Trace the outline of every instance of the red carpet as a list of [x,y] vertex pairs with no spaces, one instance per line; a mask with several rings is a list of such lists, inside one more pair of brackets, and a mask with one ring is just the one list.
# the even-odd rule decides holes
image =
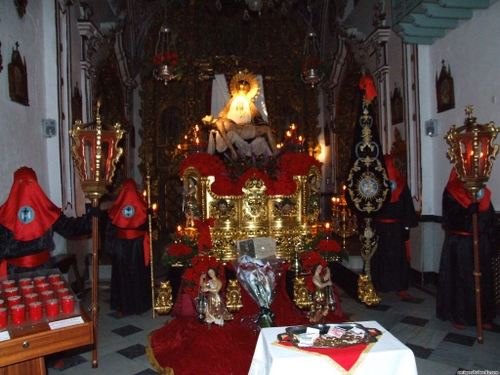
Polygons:
[[[195,375],[204,374],[231,375],[244,375],[248,374],[258,336],[255,324],[251,323],[261,310],[242,287],[242,297],[243,307],[240,312],[234,314],[235,319],[226,323],[223,327],[213,325],[210,330],[207,325],[199,323],[197,317],[177,315],[175,319],[152,334],[150,338],[150,345],[147,349],[148,358],[156,370],[163,374],[174,375]],[[289,298],[286,292],[285,277],[283,275],[277,286],[276,295],[270,310],[275,314],[274,321],[276,326],[287,326],[309,324],[305,313],[300,311]],[[340,322],[345,321],[341,308],[327,317],[327,322]]]

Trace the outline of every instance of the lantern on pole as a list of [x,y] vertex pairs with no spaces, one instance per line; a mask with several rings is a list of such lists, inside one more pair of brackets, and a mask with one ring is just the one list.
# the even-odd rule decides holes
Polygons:
[[[466,107],[467,117],[463,126],[459,127],[453,124],[445,137],[450,147],[446,152],[450,160],[454,165],[455,170],[459,179],[464,182],[464,186],[471,194],[473,203],[477,203],[477,195],[480,189],[485,187],[491,173],[493,162],[499,149],[499,145],[493,143],[500,129],[495,127],[493,122],[483,125],[477,124],[476,118],[472,116],[473,106],[470,105]],[[477,337],[478,343],[483,343],[481,311],[480,278],[480,268],[478,228],[478,220],[477,213],[472,214],[473,233],[474,270],[476,302],[477,330]]]
[[[74,129],[69,131],[73,139],[72,154],[85,196],[92,202],[92,207],[98,207],[100,198],[107,192],[107,188],[111,185],[116,168],[116,164],[123,152],[122,148],[117,146],[125,131],[118,122],[110,130],[104,129],[101,123],[100,109],[101,103],[97,101],[96,118],[94,123],[82,124],[81,120],[77,120],[74,125]],[[98,218],[93,216],[92,227],[92,304],[91,311],[92,315],[94,344],[92,358],[92,367],[97,369],[98,308],[98,241],[99,237]]]

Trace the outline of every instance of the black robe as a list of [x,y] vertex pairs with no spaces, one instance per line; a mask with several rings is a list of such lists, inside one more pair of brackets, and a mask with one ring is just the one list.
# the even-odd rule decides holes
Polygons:
[[[145,266],[144,261],[144,256],[143,245],[144,235],[134,239],[122,239],[116,238],[116,233],[119,228],[108,218],[108,222],[106,232],[106,242],[105,246],[106,252],[110,255],[112,263],[111,292],[111,309],[126,315],[142,313],[152,308],[152,299],[150,265]],[[147,222],[138,228],[138,230],[147,230]]]
[[[92,229],[92,216],[89,214],[76,218],[68,217],[62,213],[54,224],[45,234],[38,238],[28,241],[14,240],[14,234],[11,230],[0,224],[0,260],[15,258],[36,254],[46,250],[50,251],[56,248],[53,238],[53,233],[56,232],[62,236],[66,237],[83,235],[91,233]],[[50,268],[50,261],[44,264],[33,268],[19,267],[8,264],[8,274],[21,273],[42,269],[46,269]]]
[[[445,231],[445,237],[442,249],[439,272],[439,279],[436,303],[436,311],[437,317],[443,320],[449,320],[453,323],[464,325],[476,325],[476,298],[475,289],[473,239],[471,235],[463,235],[451,232],[473,233],[472,216],[468,209],[459,204],[455,198],[446,190],[443,192],[442,211],[443,221],[442,226]],[[492,254],[498,250],[498,238],[499,232],[498,221],[493,207],[490,202],[489,210],[478,213],[478,229],[479,235],[481,306],[483,323],[491,323],[496,315],[494,292],[494,280],[492,264]]]
[[[407,257],[406,244],[406,240],[409,240],[409,228],[418,226],[418,218],[415,212],[410,191],[406,183],[399,197],[398,201],[388,204],[381,212],[374,216],[373,221],[373,225],[378,236],[378,246],[370,262],[372,282],[376,290],[381,292],[402,291],[409,289],[410,275],[410,263]],[[378,218],[380,220],[393,220],[398,221],[393,223],[377,222]]]

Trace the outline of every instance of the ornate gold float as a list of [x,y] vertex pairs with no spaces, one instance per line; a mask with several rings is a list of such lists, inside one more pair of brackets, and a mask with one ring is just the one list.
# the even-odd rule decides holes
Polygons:
[[[269,194],[269,187],[265,184],[270,182],[258,169],[254,175],[250,171],[246,180],[239,180],[243,184],[239,195],[219,195],[212,188],[217,179],[214,175],[204,176],[197,167],[189,164],[189,160],[185,160],[187,167],[183,170],[182,178],[185,187],[194,183],[195,187],[189,198],[184,198],[190,203],[185,205],[187,211],[195,207],[201,220],[213,219],[213,225],[210,229],[213,246],[213,255],[224,262],[236,259],[236,242],[242,239],[258,237],[270,237],[275,239],[277,248],[276,255],[287,260],[292,260],[295,255],[295,248],[297,243],[304,243],[311,232],[312,227],[316,225],[319,212],[319,204],[313,204],[319,198],[310,181],[321,181],[321,174],[318,164],[313,157],[304,174],[291,176],[297,188],[287,194]],[[277,193],[280,189],[279,184],[274,186],[273,191]],[[209,163],[209,158],[214,156],[206,154],[205,162]],[[309,155],[297,154],[303,159]],[[186,217],[192,215],[186,212]]]

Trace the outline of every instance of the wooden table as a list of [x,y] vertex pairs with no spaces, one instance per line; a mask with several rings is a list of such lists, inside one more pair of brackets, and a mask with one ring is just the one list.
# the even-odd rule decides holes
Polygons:
[[25,332],[14,331],[10,336],[10,340],[0,342],[0,375],[46,375],[47,373],[45,365],[44,356],[66,350],[92,344],[94,341],[91,321],[84,309],[80,309],[80,315],[85,323],[52,330],[47,322],[38,324]]

